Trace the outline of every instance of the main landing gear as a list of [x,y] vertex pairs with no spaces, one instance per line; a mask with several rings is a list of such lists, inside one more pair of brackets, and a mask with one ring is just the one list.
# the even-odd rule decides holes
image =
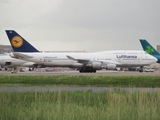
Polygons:
[[96,70],[94,69],[90,69],[82,68],[78,71],[81,73],[96,73]]

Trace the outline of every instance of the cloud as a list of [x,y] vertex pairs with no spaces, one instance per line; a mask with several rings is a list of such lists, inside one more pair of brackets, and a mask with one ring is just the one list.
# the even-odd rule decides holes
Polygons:
[[[124,0],[63,0],[23,0],[1,0],[0,9],[1,20],[0,25],[0,35],[2,40],[0,44],[8,44],[7,38],[4,32],[5,29],[13,29],[21,34],[37,47],[41,50],[56,50],[60,51],[69,50],[76,50],[97,51],[119,49],[141,49],[138,39],[145,38],[149,40],[153,45],[160,44],[158,40],[160,39],[160,29],[159,24],[160,18],[158,14],[160,1],[158,0],[150,1],[152,0],[136,0],[132,1]],[[48,44],[44,47],[44,42]]]

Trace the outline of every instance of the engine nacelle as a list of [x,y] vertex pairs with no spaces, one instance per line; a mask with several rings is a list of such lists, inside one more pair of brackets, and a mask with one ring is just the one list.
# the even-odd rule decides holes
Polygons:
[[84,66],[84,64],[79,63],[75,63],[71,66],[75,68],[80,68]]
[[92,62],[91,65],[93,66],[91,66],[93,69],[100,70],[102,69],[102,63],[100,62]]
[[115,70],[116,68],[116,64],[107,64],[106,67],[107,70]]
[[108,64],[100,62],[92,62],[90,63],[89,63],[85,66],[98,70],[106,69],[109,70],[115,70],[116,68],[116,64]]

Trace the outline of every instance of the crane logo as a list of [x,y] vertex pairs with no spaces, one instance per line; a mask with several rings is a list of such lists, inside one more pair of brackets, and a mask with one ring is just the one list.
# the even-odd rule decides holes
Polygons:
[[11,41],[11,44],[16,48],[18,48],[22,46],[23,42],[22,38],[19,36],[14,36]]
[[154,53],[154,49],[150,46],[146,46],[146,47],[145,51],[149,54],[150,54]]

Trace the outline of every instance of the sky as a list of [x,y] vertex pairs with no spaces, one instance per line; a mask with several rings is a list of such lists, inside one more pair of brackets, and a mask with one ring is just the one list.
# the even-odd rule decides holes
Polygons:
[[10,44],[5,32],[5,30],[14,30],[20,34],[25,39],[39,50],[42,51],[82,51],[91,52],[113,50],[143,50],[138,39],[146,39],[155,47],[160,44],[160,0],[0,0],[0,44],[4,45],[8,45]]

